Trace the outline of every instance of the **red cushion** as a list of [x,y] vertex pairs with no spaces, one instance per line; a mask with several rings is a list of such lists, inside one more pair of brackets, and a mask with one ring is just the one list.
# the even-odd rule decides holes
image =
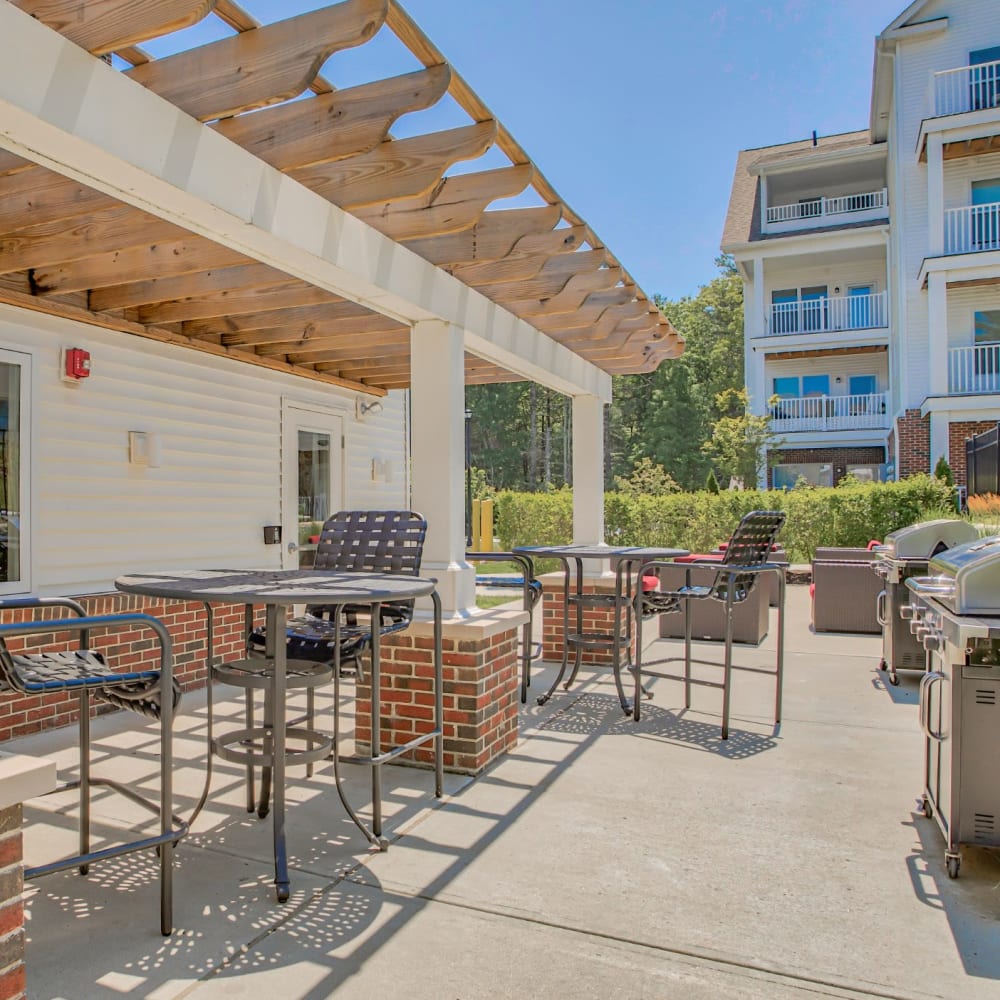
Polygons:
[[809,593],[811,598],[814,598],[815,592],[815,583],[810,583],[809,588]]
[[724,553],[700,553],[677,557],[673,561],[677,563],[712,562],[721,562],[724,557]]
[[883,543],[876,539],[874,539],[869,541],[866,548],[870,551]]
[[320,540],[320,535],[311,535],[308,540],[310,544],[318,544]]
[[642,587],[643,593],[647,593],[659,591],[660,581],[657,576],[649,575],[644,575],[642,578]]

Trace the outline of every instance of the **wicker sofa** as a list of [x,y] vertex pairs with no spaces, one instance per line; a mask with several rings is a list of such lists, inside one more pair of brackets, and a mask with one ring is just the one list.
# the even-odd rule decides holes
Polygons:
[[863,548],[817,548],[812,564],[812,621],[816,632],[843,632],[873,634],[881,634],[881,627],[877,619],[877,599],[883,583],[873,570],[874,552]]

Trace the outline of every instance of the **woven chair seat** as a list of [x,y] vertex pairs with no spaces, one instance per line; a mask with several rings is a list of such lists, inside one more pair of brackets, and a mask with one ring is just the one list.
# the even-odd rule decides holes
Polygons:
[[[156,719],[160,717],[161,699],[160,670],[151,670],[121,673],[112,671],[102,654],[91,650],[75,650],[71,651],[24,654],[10,654],[7,674],[11,687],[27,694],[43,694],[58,691],[77,691],[86,686],[98,700]],[[175,709],[180,702],[181,689],[175,679],[173,684]]]
[[[335,635],[336,623],[328,618],[309,614],[289,620],[286,627],[287,644],[286,649],[289,660],[303,660],[324,663],[332,663],[336,650]],[[340,653],[342,661],[354,659],[369,647],[372,637],[372,628],[369,621],[356,621],[356,615],[344,615],[340,628]],[[392,607],[384,606],[380,636],[406,629],[410,622],[409,615],[392,614]],[[266,647],[266,631],[262,628],[253,630],[249,637],[248,648],[251,653],[263,654]]]

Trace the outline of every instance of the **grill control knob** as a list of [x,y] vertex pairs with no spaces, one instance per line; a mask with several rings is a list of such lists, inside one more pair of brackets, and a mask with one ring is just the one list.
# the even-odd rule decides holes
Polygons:
[[915,629],[915,634],[917,641],[922,643],[932,634],[933,630],[927,625],[921,625]]
[[916,609],[913,605],[905,604],[900,607],[899,612],[901,619],[908,621],[914,618]]
[[925,651],[930,652],[935,652],[940,651],[943,647],[943,641],[941,635],[932,633],[923,637],[922,644]]

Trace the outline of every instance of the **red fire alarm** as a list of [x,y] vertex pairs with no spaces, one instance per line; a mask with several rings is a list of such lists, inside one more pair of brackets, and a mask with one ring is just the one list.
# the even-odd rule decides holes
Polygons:
[[91,373],[91,357],[89,352],[81,349],[73,348],[66,348],[65,353],[65,365],[64,372],[67,379],[79,380],[89,377]]

